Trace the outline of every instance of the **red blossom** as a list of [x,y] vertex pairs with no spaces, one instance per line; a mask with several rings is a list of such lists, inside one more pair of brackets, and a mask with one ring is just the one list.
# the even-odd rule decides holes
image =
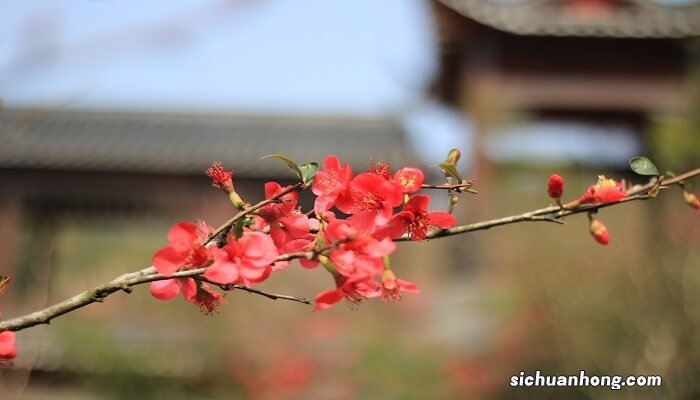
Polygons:
[[621,182],[617,182],[612,179],[608,179],[604,176],[600,175],[596,184],[590,186],[587,190],[578,200],[578,204],[610,202],[617,202],[626,197],[626,195]]
[[556,174],[552,174],[548,181],[548,196],[554,199],[560,199],[563,193],[564,179],[560,175]]
[[227,193],[231,193],[233,189],[232,177],[233,173],[232,171],[225,171],[223,166],[220,162],[216,162],[206,171],[206,175],[212,179],[212,186],[221,189]]
[[214,263],[208,267],[203,276],[212,281],[220,284],[243,283],[249,286],[254,282],[261,282],[266,279],[272,271],[272,265],[279,256],[279,252],[269,235],[259,232],[246,231],[238,240],[231,236],[223,248],[213,248],[214,256]]
[[428,212],[427,207],[430,201],[430,196],[418,194],[411,197],[404,207],[402,211],[393,216],[387,225],[373,235],[379,239],[388,237],[394,239],[399,237],[407,232],[410,240],[421,240],[425,239],[428,230],[431,226],[446,229],[456,225],[456,219],[450,214],[446,212]]
[[412,193],[417,191],[420,189],[424,179],[424,173],[419,169],[408,167],[406,167],[401,169],[395,173],[393,178],[393,182],[401,187],[403,193]]
[[7,360],[15,358],[17,354],[17,352],[14,344],[16,335],[15,332],[8,331],[0,332],[0,359],[4,359]]
[[379,240],[355,228],[351,220],[336,220],[329,223],[326,229],[326,236],[329,241],[337,244],[337,249],[331,253],[330,258],[339,274],[349,277],[357,273],[367,274],[372,276],[381,274],[383,270],[383,265],[382,257],[389,255],[396,249],[396,244],[388,238]]
[[311,188],[312,192],[318,196],[315,201],[314,206],[314,210],[316,214],[321,214],[331,208],[337,200],[340,194],[344,192],[348,187],[352,178],[352,172],[348,164],[344,164],[341,168],[338,158],[334,156],[327,156],[324,160],[323,165],[323,169],[316,174]]
[[383,275],[380,290],[380,295],[384,303],[387,299],[397,301],[401,300],[401,291],[409,293],[417,293],[420,291],[414,283],[396,278],[395,274],[391,270],[387,269]]
[[602,245],[607,245],[609,242],[609,235],[607,230],[604,224],[598,220],[592,219],[590,225],[590,232],[593,237],[596,241]]
[[341,211],[347,214],[353,215],[349,218],[358,229],[365,231],[372,231],[377,226],[383,226],[388,222],[392,214],[393,208],[401,204],[403,195],[401,188],[393,183],[377,175],[366,173],[362,173],[357,176],[351,181],[347,192],[340,196],[336,204]]
[[208,249],[201,244],[206,237],[210,229],[205,225],[199,227],[187,222],[180,222],[172,227],[167,235],[169,244],[158,250],[152,259],[152,264],[158,272],[168,277],[181,268],[197,268],[206,264],[210,259],[210,253]]
[[360,304],[365,298],[377,297],[379,294],[379,285],[369,276],[360,274],[356,274],[350,277],[339,275],[335,277],[337,289],[321,292],[315,297],[316,305],[313,312],[329,308],[336,303],[345,298],[351,307],[353,308]]

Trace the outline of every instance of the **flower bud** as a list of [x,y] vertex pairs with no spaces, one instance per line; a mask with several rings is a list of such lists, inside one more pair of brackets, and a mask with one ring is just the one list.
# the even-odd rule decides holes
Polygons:
[[696,209],[700,209],[700,201],[695,194],[689,192],[684,190],[683,195],[684,193],[684,199],[685,201],[691,208]]
[[606,246],[609,242],[609,236],[606,228],[604,224],[598,220],[592,219],[590,223],[590,232],[594,239],[599,243]]
[[560,175],[556,174],[552,174],[548,181],[548,195],[554,199],[558,199],[562,196],[563,192],[564,179]]
[[461,155],[460,151],[456,148],[452,148],[448,153],[447,157],[445,161],[446,163],[453,164],[457,164],[461,156]]

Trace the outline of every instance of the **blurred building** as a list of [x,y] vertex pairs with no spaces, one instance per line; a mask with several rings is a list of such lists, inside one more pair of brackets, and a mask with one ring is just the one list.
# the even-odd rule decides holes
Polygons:
[[[477,147],[481,150],[480,177],[488,172],[486,158],[509,161],[522,152],[528,141],[550,142],[565,139],[568,130],[588,135],[588,141],[610,140],[607,148],[621,146],[643,148],[643,142],[629,138],[644,134],[649,116],[658,113],[680,113],[688,102],[683,80],[689,60],[688,40],[700,35],[700,8],[689,5],[676,5],[648,0],[437,0],[435,7],[441,38],[441,72],[435,87],[437,96],[460,109],[472,119]],[[501,135],[500,150],[489,144],[501,126],[515,125],[523,146],[504,143],[511,135]],[[604,161],[614,165],[616,156],[625,162],[627,154],[612,154],[608,159],[592,160],[593,165]],[[572,140],[568,145],[585,144],[586,140]],[[586,153],[578,156],[585,161]],[[598,153],[607,151],[605,145]],[[550,130],[552,135],[541,136]]]
[[[139,218],[153,215],[172,220],[204,218],[214,224],[227,218],[232,211],[218,191],[212,189],[204,172],[214,160],[235,171],[234,181],[238,191],[250,202],[263,198],[263,183],[269,180],[292,181],[293,173],[278,160],[260,160],[261,155],[283,154],[298,162],[319,161],[330,152],[351,164],[356,171],[364,168],[370,156],[400,165],[409,163],[411,159],[400,124],[388,119],[315,118],[270,116],[196,115],[116,112],[4,110],[0,120],[0,274],[12,273],[19,258],[28,264],[43,258],[39,253],[51,251],[50,241],[59,225],[55,222],[65,216]],[[38,243],[35,248],[25,248],[20,256],[20,239],[23,235]]]

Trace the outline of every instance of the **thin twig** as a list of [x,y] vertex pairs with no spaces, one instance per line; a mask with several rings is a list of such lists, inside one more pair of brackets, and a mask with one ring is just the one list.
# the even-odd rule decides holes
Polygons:
[[[155,268],[149,267],[138,271],[122,275],[107,283],[97,286],[47,308],[19,317],[0,322],[0,331],[17,331],[43,324],[48,324],[55,318],[96,302],[101,302],[110,295],[119,291],[131,292],[134,286],[161,280],[199,276],[205,272],[207,268],[201,268],[176,272],[169,277],[155,272]],[[281,299],[310,304],[308,299],[293,296],[269,293],[257,289],[238,287],[243,290],[273,299]],[[299,258],[306,258],[313,253],[298,252],[280,255],[276,261],[288,261]]]
[[458,192],[468,192],[474,194],[478,194],[478,191],[470,188],[474,185],[473,179],[465,183],[455,184],[442,184],[438,185],[424,184],[421,185],[421,188],[426,189],[439,189]]
[[283,190],[269,199],[264,200],[239,212],[219,227],[203,241],[202,245],[206,245],[212,241],[216,237],[223,232],[231,227],[235,222],[249,214],[269,204],[277,202],[280,198],[289,193],[303,189],[304,184],[300,182]]

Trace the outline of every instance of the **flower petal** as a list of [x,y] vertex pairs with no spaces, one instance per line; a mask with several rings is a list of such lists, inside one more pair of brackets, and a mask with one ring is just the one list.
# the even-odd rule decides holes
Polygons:
[[171,246],[166,246],[157,251],[152,260],[152,264],[159,273],[165,276],[170,276],[180,268],[183,266],[184,262],[182,255]]
[[456,221],[455,217],[450,214],[446,212],[430,212],[427,216],[430,222],[430,225],[436,226],[442,229],[446,229],[451,227],[455,225],[457,221]]
[[171,299],[179,294],[180,290],[179,286],[176,279],[170,279],[166,280],[156,281],[151,282],[150,287],[150,291],[153,296],[154,297],[160,300],[167,300]]
[[314,312],[329,308],[334,304],[340,301],[344,296],[344,292],[339,289],[320,292],[315,298],[316,305],[313,310]]

